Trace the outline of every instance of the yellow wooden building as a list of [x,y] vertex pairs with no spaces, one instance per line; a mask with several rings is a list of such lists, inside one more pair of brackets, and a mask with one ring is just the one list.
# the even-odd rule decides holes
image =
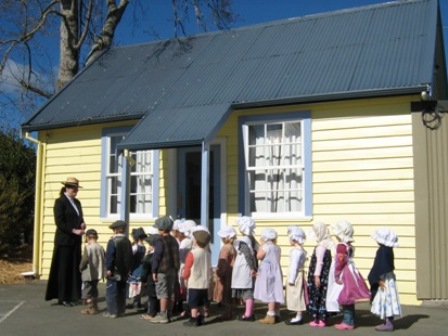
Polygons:
[[[217,233],[221,225],[233,225],[240,215],[250,215],[256,220],[258,233],[265,227],[275,228],[279,235],[284,273],[288,266],[289,247],[286,232],[288,225],[298,225],[306,230],[319,221],[330,225],[343,218],[352,222],[355,229],[356,263],[365,277],[370,271],[377,246],[370,236],[375,228],[388,227],[398,233],[400,247],[395,249],[396,274],[402,303],[417,304],[424,300],[448,299],[447,264],[446,196],[448,169],[446,105],[447,77],[439,8],[437,0],[410,0],[309,16],[187,38],[112,49],[101,55],[22,126],[24,132],[38,146],[33,270],[44,279],[48,276],[52,253],[54,232],[53,204],[67,175],[78,177],[82,188],[79,193],[87,225],[99,231],[100,241],[105,244],[111,233],[107,225],[119,218],[130,222],[131,227],[150,227],[156,218],[163,215],[193,219],[209,228],[213,235],[212,250],[215,262],[221,245]],[[311,255],[315,243],[309,239],[304,246]]]

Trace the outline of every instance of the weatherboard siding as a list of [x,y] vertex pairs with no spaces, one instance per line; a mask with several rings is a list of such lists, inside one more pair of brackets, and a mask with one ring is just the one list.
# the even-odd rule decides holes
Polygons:
[[[412,137],[412,125],[408,98],[388,98],[325,104],[320,104],[267,108],[259,108],[234,112],[216,137],[225,137],[227,145],[227,203],[228,223],[234,225],[238,215],[238,116],[278,113],[296,111],[311,111],[312,123],[312,166],[313,214],[311,219],[285,220],[258,219],[256,232],[257,238],[265,227],[275,228],[279,234],[278,242],[282,249],[282,265],[285,276],[288,267],[290,246],[286,233],[288,225],[299,225],[306,230],[310,229],[313,223],[320,221],[331,224],[343,218],[354,223],[356,252],[355,261],[366,278],[372,265],[377,248],[376,243],[369,237],[376,228],[389,227],[399,234],[400,247],[395,249],[395,259],[397,280],[402,302],[409,304],[416,304],[416,267],[413,166]],[[309,256],[313,253],[314,242],[309,240],[304,244]]]

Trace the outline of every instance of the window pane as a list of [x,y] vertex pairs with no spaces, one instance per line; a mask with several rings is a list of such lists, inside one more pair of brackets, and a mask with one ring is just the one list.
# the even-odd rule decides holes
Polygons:
[[251,212],[266,212],[270,213],[287,212],[298,212],[303,211],[302,186],[302,162],[301,123],[297,122],[252,125],[248,127],[249,132],[248,151],[248,170],[247,174],[249,189],[249,204]]

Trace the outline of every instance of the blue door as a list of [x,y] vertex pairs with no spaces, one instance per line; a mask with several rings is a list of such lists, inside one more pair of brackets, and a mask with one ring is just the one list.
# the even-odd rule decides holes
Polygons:
[[[201,209],[201,162],[202,158],[201,151],[201,147],[188,147],[178,149],[178,177],[177,182],[178,186],[177,207],[177,216],[180,218],[191,219],[200,225]],[[220,247],[220,239],[217,233],[221,225],[220,221],[221,215],[220,182],[220,162],[220,145],[212,145],[210,148],[210,154],[209,197],[209,217],[207,225],[212,237],[211,243],[212,259],[213,266],[217,265]]]

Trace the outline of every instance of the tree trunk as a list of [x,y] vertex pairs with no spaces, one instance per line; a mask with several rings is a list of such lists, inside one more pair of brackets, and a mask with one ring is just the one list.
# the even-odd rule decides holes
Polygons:
[[60,34],[60,63],[57,86],[57,90],[59,90],[76,75],[79,69],[79,50],[77,47],[79,35],[78,15],[79,5],[79,0],[61,0],[61,10],[62,16]]

